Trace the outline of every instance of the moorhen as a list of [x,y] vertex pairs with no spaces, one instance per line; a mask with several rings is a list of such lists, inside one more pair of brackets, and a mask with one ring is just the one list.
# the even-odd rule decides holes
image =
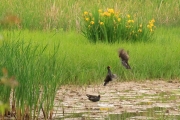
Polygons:
[[86,95],[90,101],[95,102],[99,101],[100,99],[100,95],[97,96],[93,95],[86,94]]
[[110,82],[110,80],[111,82],[113,78],[116,78],[116,75],[111,73],[110,66],[107,67],[108,71],[108,72],[104,81],[104,86],[106,86],[106,84]]
[[119,57],[121,58],[121,62],[123,66],[127,69],[131,69],[131,68],[128,62],[129,58],[129,56],[127,52],[123,49],[120,49],[119,52]]

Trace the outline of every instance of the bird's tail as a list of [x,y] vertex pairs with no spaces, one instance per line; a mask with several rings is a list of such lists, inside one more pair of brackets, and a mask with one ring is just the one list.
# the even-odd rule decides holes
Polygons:
[[117,79],[117,75],[116,74],[112,74],[112,78]]
[[102,85],[106,86],[108,82],[104,82],[104,84]]
[[128,64],[129,63],[123,60],[122,61],[122,65],[127,69],[131,69],[130,65]]
[[127,68],[125,69],[131,69],[130,65],[127,63]]

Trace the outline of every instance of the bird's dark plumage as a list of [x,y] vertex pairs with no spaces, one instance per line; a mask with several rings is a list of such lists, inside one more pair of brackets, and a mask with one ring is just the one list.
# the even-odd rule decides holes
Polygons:
[[104,86],[106,86],[106,84],[110,82],[110,80],[111,82],[114,76],[111,72],[110,67],[110,66],[107,67],[108,71],[108,72],[104,81]]
[[119,52],[119,57],[121,58],[121,62],[123,66],[127,69],[131,69],[131,68],[128,62],[129,58],[129,56],[127,52],[123,49],[120,49]]
[[97,96],[93,95],[86,94],[86,95],[90,101],[95,102],[99,101],[100,99],[100,95]]

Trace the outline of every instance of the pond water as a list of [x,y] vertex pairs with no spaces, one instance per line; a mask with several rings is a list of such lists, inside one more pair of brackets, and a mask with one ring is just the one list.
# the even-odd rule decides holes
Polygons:
[[[115,81],[110,83],[106,86],[100,85],[93,85],[77,87],[78,86],[64,86],[59,89],[57,93],[55,101],[54,114],[53,119],[76,120],[92,120],[96,119],[101,120],[141,120],[146,119],[144,120],[163,119],[176,120],[180,119],[180,83],[176,82],[169,83],[165,81],[156,81],[134,82],[119,82]],[[92,102],[87,99],[86,94],[98,95],[98,94],[102,95],[100,101],[96,102]]]

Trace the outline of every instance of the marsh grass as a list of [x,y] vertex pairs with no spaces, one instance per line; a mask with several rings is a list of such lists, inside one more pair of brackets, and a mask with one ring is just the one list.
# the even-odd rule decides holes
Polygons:
[[[36,115],[36,112],[38,112],[42,109],[46,120],[49,116],[49,113],[51,109],[52,111],[54,99],[56,92],[56,91],[59,86],[61,81],[60,77],[61,73],[59,69],[62,63],[58,63],[56,59],[57,59],[56,54],[58,50],[59,46],[55,46],[50,50],[52,51],[44,53],[47,48],[47,45],[43,46],[37,45],[39,44],[34,45],[33,46],[31,42],[26,42],[22,40],[22,41],[18,39],[13,41],[11,40],[4,40],[1,45],[0,51],[1,57],[1,68],[6,67],[9,73],[9,75],[14,75],[18,81],[20,85],[16,88],[14,90],[12,101],[15,101],[16,114],[16,118],[20,119],[24,119],[23,117],[27,116],[31,119],[35,117],[38,117],[39,114]],[[2,85],[1,90],[1,95],[3,102],[8,102],[10,97],[11,92],[11,88]]]
[[97,0],[87,1],[88,0],[81,1],[67,0],[69,1],[59,0],[58,1],[52,0],[48,1],[44,0],[22,1],[16,0],[11,1],[5,0],[1,0],[0,3],[0,11],[2,14],[0,17],[2,21],[7,14],[11,14],[16,16],[21,19],[21,28],[28,29],[42,29],[47,30],[52,29],[75,30],[81,30],[82,13],[87,10],[92,11],[95,7],[104,9],[108,8],[112,8],[116,10],[120,10],[120,12],[124,14],[124,15],[129,14],[147,23],[150,19],[154,18],[155,19],[158,26],[161,25],[166,25],[170,26],[174,25],[174,26],[178,25],[180,20],[179,16],[180,14],[180,10],[179,5],[180,7],[180,2],[178,1],[166,0],[158,0],[154,1],[144,0],[135,1],[131,0],[124,1],[114,0],[102,1],[104,0],[96,1]]
[[[0,42],[1,47],[0,48],[0,68],[7,68],[9,75],[10,76],[14,75],[19,83],[18,87],[14,89],[13,101],[15,101],[16,112],[17,118],[23,119],[25,115],[33,119],[37,118],[41,111],[43,111],[44,118],[47,119],[52,115],[52,110],[56,91],[60,85],[69,84],[81,85],[98,84],[102,84],[107,73],[106,67],[109,65],[113,73],[117,74],[118,78],[118,81],[128,81],[133,80],[137,81],[149,79],[179,79],[180,73],[179,38],[179,28],[158,28],[156,33],[154,35],[156,39],[154,41],[150,41],[146,43],[140,42],[134,43],[126,42],[110,44],[99,42],[97,44],[89,43],[88,40],[81,35],[74,32],[64,32],[63,30],[45,31],[31,31],[27,30],[21,31],[14,30],[9,32],[5,30],[1,32],[2,38]],[[130,58],[129,63],[133,70],[127,70],[121,65],[118,53],[119,48],[123,48],[129,51]],[[0,89],[0,99],[5,103],[10,104],[9,97],[10,99],[11,88],[3,85]]]
[[[38,59],[47,66],[43,66],[43,68],[54,69],[59,70],[53,72],[57,73],[61,72],[62,84],[88,84],[102,82],[107,72],[106,68],[108,65],[111,66],[112,72],[118,75],[118,80],[122,81],[127,80],[133,80],[156,79],[178,79],[180,75],[180,65],[178,51],[179,47],[178,42],[179,35],[175,33],[180,29],[176,28],[167,29],[159,28],[154,35],[156,39],[147,43],[138,42],[136,43],[124,43],[126,42],[111,44],[103,43],[99,42],[96,44],[89,43],[87,39],[80,35],[78,35],[74,32],[67,33],[62,31],[45,32],[31,31],[17,31],[13,32],[4,31],[4,38],[7,39],[15,39],[13,38],[23,39],[27,42],[31,42],[31,46],[34,47],[33,50],[27,49],[28,52],[33,51],[31,55],[27,56],[26,65],[29,58],[34,58],[31,56],[39,56]],[[128,70],[124,69],[120,62],[118,55],[119,48],[124,48],[129,51],[130,58],[129,63],[133,70]],[[46,59],[51,59],[40,55],[34,55],[37,48],[36,47],[40,48],[43,50],[42,46],[48,45],[49,47],[46,48],[47,51],[56,51],[53,48],[54,45],[59,44],[59,48],[54,56],[51,52],[44,52],[44,54],[48,56],[53,56],[50,58],[61,65],[57,67],[53,65],[53,61],[48,61],[51,63],[46,64]],[[12,51],[12,55],[9,55],[8,60],[14,54]],[[14,62],[9,64],[9,65],[13,66]],[[43,36],[39,37],[40,32]],[[36,66],[40,67],[41,63]],[[31,68],[31,70],[37,68],[34,66],[35,68]],[[48,68],[49,64],[52,67]],[[38,48],[39,53],[41,53]],[[44,73],[43,76],[47,74]]]

